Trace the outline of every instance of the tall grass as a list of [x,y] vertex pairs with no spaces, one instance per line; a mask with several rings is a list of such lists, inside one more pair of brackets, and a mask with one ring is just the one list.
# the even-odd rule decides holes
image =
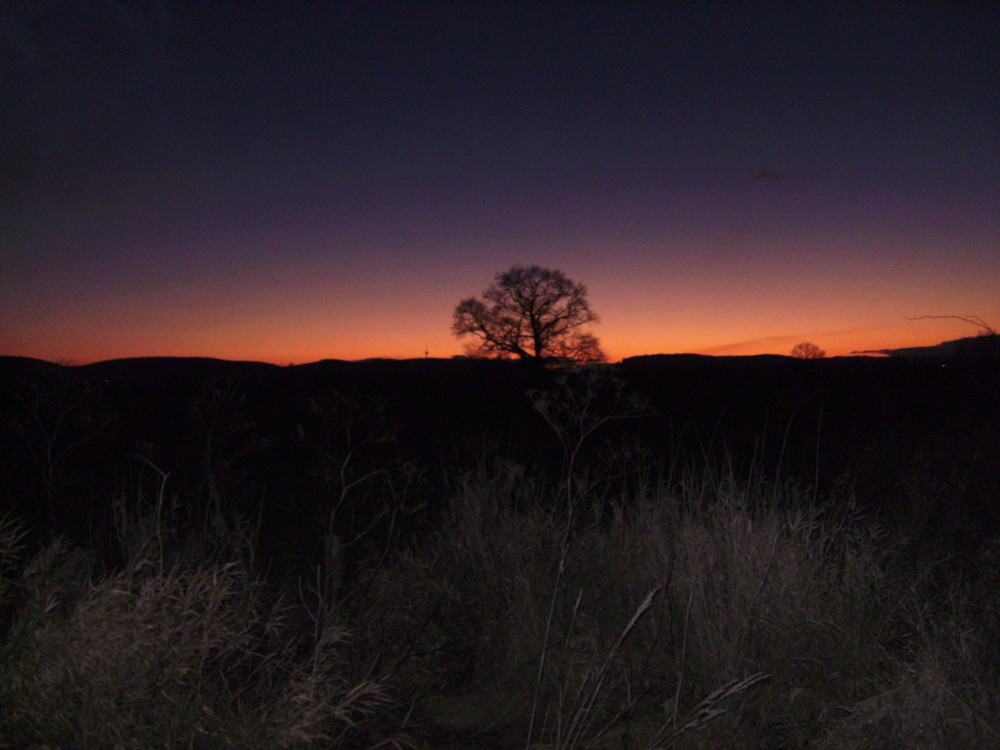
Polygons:
[[944,554],[915,562],[905,538],[861,514],[848,494],[821,503],[794,482],[773,481],[757,469],[741,476],[732,465],[676,467],[656,482],[648,471],[628,497],[600,496],[599,512],[567,513],[567,502],[588,503],[587,484],[556,482],[495,454],[450,477],[445,512],[435,529],[405,545],[360,561],[331,601],[322,559],[311,578],[270,577],[254,553],[256,529],[234,517],[195,525],[178,520],[167,482],[154,497],[120,500],[115,514],[122,563],[105,570],[94,555],[58,539],[28,554],[17,522],[0,522],[0,595],[5,610],[0,657],[0,747],[231,747],[624,748],[987,748],[1000,744],[1000,583],[998,547],[984,547],[975,575]]
[[12,610],[0,646],[0,747],[26,747],[36,744],[67,748],[202,747],[278,748],[319,746],[354,747],[407,747],[413,745],[391,717],[396,704],[383,682],[349,657],[352,631],[313,595],[271,587],[253,566],[253,535],[234,518],[213,526],[228,529],[228,545],[217,535],[212,545],[205,545],[200,530],[196,537],[179,535],[182,525],[162,488],[158,498],[117,509],[117,529],[125,560],[120,568],[104,573],[92,555],[59,537],[18,566],[12,558],[22,552],[12,525],[0,527],[0,554],[4,560],[6,604]]
[[[377,643],[426,710],[426,719],[477,746],[574,748],[593,747],[906,747],[989,746],[1000,724],[996,694],[995,623],[982,620],[982,612],[1000,603],[996,589],[977,583],[978,615],[956,604],[973,600],[971,590],[944,600],[921,584],[919,571],[899,569],[896,540],[873,521],[860,516],[849,501],[821,506],[792,482],[777,487],[756,473],[746,478],[705,469],[697,482],[681,481],[613,505],[605,516],[574,527],[566,542],[561,490],[546,486],[509,462],[499,461],[465,475],[455,488],[447,521],[432,538],[400,555],[371,595],[364,639]],[[934,734],[920,729],[921,723],[937,726]]]

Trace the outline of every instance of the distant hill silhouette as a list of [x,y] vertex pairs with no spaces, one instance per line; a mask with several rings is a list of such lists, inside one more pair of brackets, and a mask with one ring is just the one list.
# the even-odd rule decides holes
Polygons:
[[[447,496],[450,471],[473,465],[490,450],[520,465],[537,467],[557,482],[562,460],[558,437],[531,406],[532,391],[558,392],[560,378],[576,376],[563,370],[544,370],[516,362],[469,359],[326,361],[290,366],[200,358],[134,358],[71,366],[24,358],[0,356],[0,449],[0,508],[65,531],[85,535],[99,513],[109,514],[110,502],[148,461],[170,479],[170,488],[181,498],[198,498],[207,460],[238,479],[238,511],[253,514],[259,498],[266,498],[264,523],[280,547],[309,523],[308,508],[329,490],[316,466],[317,449],[373,414],[392,428],[393,440],[370,449],[420,467],[423,484],[413,502]],[[1000,373],[1000,359],[955,356],[962,344],[921,349],[940,356],[839,357],[808,361],[777,355],[746,356],[650,355],[599,366],[647,404],[643,417],[608,422],[591,441],[583,462],[615,461],[639,445],[658,466],[726,465],[801,477],[822,493],[862,457],[880,451],[877,466],[886,471],[891,457],[934,444],[968,456],[999,443],[1000,405],[995,386]],[[33,458],[53,440],[66,450],[59,462],[60,483],[46,486]],[[354,414],[324,416],[313,402],[336,404],[338,394],[360,407]]]
[[933,346],[915,347],[858,351],[853,354],[884,354],[891,357],[932,358],[1000,358],[1000,336],[990,334],[969,337],[943,342]]

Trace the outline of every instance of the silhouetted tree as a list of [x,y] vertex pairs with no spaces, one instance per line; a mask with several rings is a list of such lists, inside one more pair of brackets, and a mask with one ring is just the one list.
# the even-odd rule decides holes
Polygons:
[[791,356],[801,359],[818,359],[826,357],[826,352],[814,344],[809,342],[802,342],[794,346],[791,352]]
[[598,362],[606,360],[597,337],[580,329],[600,319],[589,307],[586,287],[567,278],[561,271],[534,266],[515,266],[496,276],[493,284],[478,298],[472,297],[462,300],[455,309],[453,331],[456,336],[472,336],[477,340],[466,349],[473,356],[518,357],[530,361],[541,362],[551,358],[565,358],[580,362]]

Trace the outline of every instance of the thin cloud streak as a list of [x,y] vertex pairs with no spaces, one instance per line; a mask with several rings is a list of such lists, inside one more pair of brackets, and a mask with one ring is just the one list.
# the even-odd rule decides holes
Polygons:
[[745,353],[747,349],[758,350],[763,347],[767,347],[772,344],[792,344],[796,341],[796,337],[786,336],[776,336],[774,337],[767,337],[715,346],[700,350],[695,353],[713,356],[721,356]]
[[[863,326],[862,327],[820,330],[793,335],[769,336],[722,344],[698,350],[696,353],[714,356],[769,353],[778,354],[790,354],[791,347],[799,343],[808,341],[816,344],[829,351],[830,347],[825,342],[846,337],[856,337],[878,331],[891,329],[891,326]],[[849,353],[865,353],[854,350]]]

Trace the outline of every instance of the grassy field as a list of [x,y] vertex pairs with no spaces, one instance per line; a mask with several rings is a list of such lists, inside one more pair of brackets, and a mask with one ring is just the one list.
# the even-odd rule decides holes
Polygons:
[[[446,469],[438,505],[425,521],[408,503],[407,467],[332,457],[328,467],[338,489],[314,527],[313,555],[292,567],[261,553],[261,517],[209,501],[193,511],[160,466],[146,461],[143,477],[108,499],[111,521],[89,544],[41,537],[10,513],[0,523],[0,748],[465,748],[500,749],[805,748],[986,748],[1000,746],[1000,540],[983,538],[968,544],[960,514],[929,514],[958,485],[941,480],[960,471],[952,454],[915,460],[892,481],[906,492],[910,509],[889,523],[866,492],[882,490],[869,476],[878,454],[859,461],[821,497],[803,480],[717,454],[699,461],[650,456],[638,448],[601,447],[600,430],[610,420],[631,418],[643,405],[619,393],[596,400],[586,384],[570,393],[532,395],[562,463],[555,473],[525,464],[494,445],[481,448],[475,460]],[[203,497],[225,497],[225,475],[207,477]]]

